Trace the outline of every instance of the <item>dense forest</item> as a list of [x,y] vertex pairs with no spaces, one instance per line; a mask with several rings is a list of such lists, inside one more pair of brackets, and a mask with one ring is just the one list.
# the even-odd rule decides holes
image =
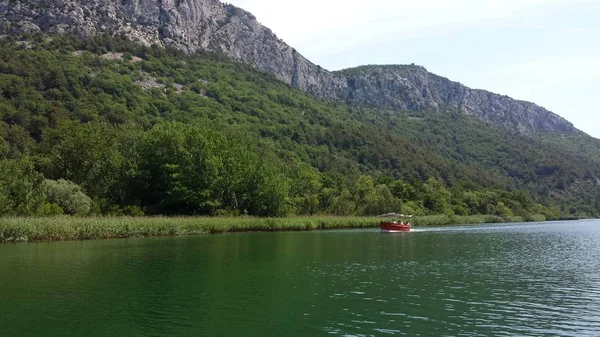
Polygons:
[[38,35],[16,39],[7,35],[0,40],[0,215],[111,214],[142,215],[236,215],[273,216],[328,214],[341,215],[373,215],[390,212],[457,215],[487,214],[524,219],[599,216],[600,196],[597,178],[600,174],[600,142],[583,134],[567,137],[554,134],[522,135],[490,126],[449,107],[440,111],[401,112],[320,101],[269,76],[214,54],[185,54],[175,50],[142,46],[118,37],[103,36],[92,39]]

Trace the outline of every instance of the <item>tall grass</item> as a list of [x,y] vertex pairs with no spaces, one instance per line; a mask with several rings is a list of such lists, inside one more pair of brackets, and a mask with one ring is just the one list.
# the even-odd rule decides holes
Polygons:
[[506,218],[494,215],[481,215],[459,216],[437,215],[433,215],[431,216],[427,216],[415,217],[411,222],[416,226],[442,226],[455,225],[484,224],[499,223],[514,222],[537,221],[546,221],[546,218],[542,215],[536,215],[532,216],[528,219],[524,219],[523,217],[515,216]]
[[[157,236],[172,236],[245,232],[301,231],[350,228],[372,228],[377,227],[382,218],[376,217],[335,217],[331,216],[283,218],[269,218],[239,217],[233,218],[219,217],[215,218],[207,217],[77,217],[62,216],[42,218],[29,217],[0,218],[0,242],[14,242],[72,240],[85,240],[115,238],[127,238]],[[495,216],[486,215],[458,216],[437,215],[416,217],[411,222],[416,226],[441,226],[459,224],[470,224],[510,222],[516,222],[524,220],[519,218],[505,219]]]
[[190,217],[62,217],[34,218],[20,217],[0,219],[0,242],[17,242],[53,240],[88,240],[93,239],[188,235],[211,234],[233,232],[268,231],[301,231],[325,229],[377,227],[380,218],[356,217],[317,217],[295,218],[259,218],[249,217],[227,218]]

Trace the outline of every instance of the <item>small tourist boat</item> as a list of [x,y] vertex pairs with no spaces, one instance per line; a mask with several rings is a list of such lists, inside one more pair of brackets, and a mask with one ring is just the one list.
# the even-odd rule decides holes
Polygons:
[[[393,221],[384,221],[380,222],[380,228],[382,232],[392,232],[390,233],[399,232],[407,232],[411,231],[412,226],[411,226],[410,222],[408,222],[392,220]],[[410,216],[400,215],[401,218],[410,218],[413,216]]]
[[411,224],[407,222],[408,223],[398,222],[380,222],[380,228],[382,232],[409,232],[411,229]]

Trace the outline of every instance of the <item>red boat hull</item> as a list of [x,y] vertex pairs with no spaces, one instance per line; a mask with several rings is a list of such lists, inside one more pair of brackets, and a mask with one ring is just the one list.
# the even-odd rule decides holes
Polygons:
[[380,226],[381,231],[386,232],[407,232],[411,230],[411,226],[410,223],[404,224],[388,222],[382,222],[381,221]]

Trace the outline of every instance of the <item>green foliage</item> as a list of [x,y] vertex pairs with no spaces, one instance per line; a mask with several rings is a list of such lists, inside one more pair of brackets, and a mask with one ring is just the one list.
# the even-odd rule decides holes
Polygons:
[[297,182],[294,186],[293,195],[295,195],[294,201],[298,213],[312,215],[318,212],[320,206],[319,193],[323,190],[323,185],[321,181],[321,176],[315,168],[300,164],[296,169],[293,175],[293,180]]
[[33,164],[28,159],[20,159],[16,160],[10,159],[0,160],[0,215],[36,215],[44,204],[45,198],[45,191],[43,187],[43,176],[34,170]]
[[453,213],[450,209],[450,205],[451,193],[447,189],[442,182],[434,178],[430,178],[423,186],[422,191],[421,189],[423,203],[425,208],[436,214],[444,214]]
[[496,206],[494,214],[501,217],[506,218],[512,217],[513,215],[513,213],[511,209],[506,206],[503,202],[499,201]]
[[140,134],[137,152],[133,154],[135,171],[125,183],[129,186],[128,199],[146,208],[150,214],[216,214],[220,213],[261,215],[266,216],[284,215],[282,209],[289,190],[283,177],[274,167],[269,167],[256,151],[252,150],[245,139],[228,138],[198,125],[186,125],[178,123],[169,123],[158,125],[147,132]]
[[87,123],[83,124],[71,121],[61,121],[53,128],[49,128],[44,132],[42,140],[39,144],[39,151],[43,154],[39,158],[39,166],[46,177],[53,179],[65,179],[82,186],[93,194],[103,196],[108,193],[107,189],[114,185],[115,175],[119,170],[122,158],[118,152],[118,146],[116,136],[117,129],[104,124],[94,123]]
[[[600,199],[595,182],[600,173],[600,145],[589,137],[523,136],[496,129],[446,106],[439,112],[400,112],[319,101],[268,76],[214,54],[185,55],[178,51],[144,47],[117,37],[102,36],[91,40],[59,35],[50,40],[40,39],[29,50],[8,39],[0,40],[0,171],[0,214],[32,214],[81,213],[64,202],[45,202],[45,194],[33,185],[41,179],[67,180],[81,187],[93,200],[91,213],[135,215],[244,215],[271,216],[327,214],[364,215],[398,212],[420,215],[442,214],[452,221],[458,216],[490,214],[505,218],[516,216],[533,220],[538,213],[552,219],[568,216],[597,215],[600,211]],[[108,51],[124,53],[123,61],[109,61],[100,56]],[[26,183],[18,186],[13,177],[26,177]]]
[[2,138],[0,138],[0,160],[3,160],[7,158],[9,154],[10,145]]
[[359,214],[370,215],[374,215],[400,211],[401,207],[401,201],[393,196],[388,186],[384,184],[378,185],[376,186],[371,176],[361,176],[356,182],[354,186],[355,204],[359,206],[356,212]]
[[[57,180],[59,181],[49,180],[45,180],[44,184],[46,189],[46,197],[49,204],[58,206],[65,214],[76,215],[85,215],[89,213],[91,209],[92,200],[88,197],[80,186],[70,181],[62,179]],[[57,212],[58,209],[51,210],[48,205],[46,212]]]
[[52,203],[45,202],[40,208],[37,215],[43,217],[57,216],[60,215],[64,214],[63,210],[59,205]]

